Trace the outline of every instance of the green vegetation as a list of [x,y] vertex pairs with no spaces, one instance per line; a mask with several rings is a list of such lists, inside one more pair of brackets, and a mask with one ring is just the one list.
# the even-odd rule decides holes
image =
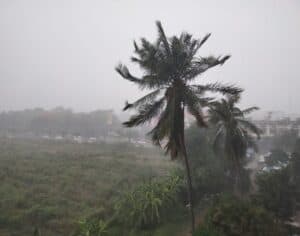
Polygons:
[[245,116],[259,108],[255,107],[252,107],[242,110],[236,106],[240,99],[240,95],[236,95],[234,96],[227,96],[227,99],[221,99],[221,101],[212,102],[209,112],[211,123],[215,126],[214,149],[221,155],[227,158],[230,167],[229,169],[234,180],[235,190],[236,195],[241,195],[240,191],[242,187],[240,182],[243,169],[243,165],[246,155],[247,148],[252,148],[257,149],[255,141],[253,137],[255,136],[259,138],[261,132],[254,124],[247,120]]
[[146,180],[153,176],[165,176],[175,164],[170,162],[156,150],[151,148],[138,148],[124,144],[77,144],[46,141],[14,140],[0,139],[0,213],[0,236],[17,235],[33,235],[34,229],[38,229],[42,236],[62,236],[69,235],[76,229],[76,223],[80,219],[104,212],[110,216],[109,209],[113,208],[114,199],[118,198],[122,191]]
[[165,217],[168,210],[176,205],[177,201],[177,196],[179,191],[182,184],[182,180],[179,176],[175,175],[163,180],[159,179],[152,179],[138,186],[132,190],[124,193],[121,199],[117,202],[116,207],[116,215],[120,222],[130,227],[141,228],[149,228],[153,227],[161,222]]
[[[293,235],[296,231],[290,222],[300,209],[300,141],[295,138],[296,133],[285,134],[274,141],[285,139],[266,159],[266,166],[276,166],[273,171],[256,175],[256,189],[249,191],[254,179],[245,168],[247,151],[251,148],[256,151],[256,140],[260,135],[260,130],[245,116],[259,108],[253,107],[243,110],[236,106],[243,90],[233,85],[224,85],[220,83],[193,84],[197,77],[213,67],[224,64],[231,56],[217,57],[201,57],[197,55],[198,51],[209,38],[210,34],[201,39],[194,39],[191,34],[183,33],[179,36],[167,37],[160,22],[157,22],[158,37],[154,44],[142,37],[140,46],[134,41],[135,56],[131,60],[140,66],[144,73],[141,78],[134,77],[124,65],[117,66],[116,71],[124,78],[151,92],[133,103],[126,102],[124,110],[134,109],[138,112],[123,124],[127,127],[134,127],[156,120],[156,124],[149,133],[153,143],[164,148],[166,154],[178,162],[171,162],[154,148],[137,147],[127,143],[116,143],[124,135],[130,139],[137,134],[131,131],[124,132],[117,119],[111,111],[97,111],[85,114],[59,108],[49,111],[41,109],[4,113],[0,114],[0,135],[8,138],[0,138],[0,235],[7,236],[33,235],[38,236],[158,236],[169,235],[180,236],[184,235],[203,236],[278,236]],[[101,143],[93,144],[101,136],[105,139],[109,132],[113,132],[114,144]],[[91,143],[75,144],[65,140],[73,140],[82,135]],[[185,126],[187,112],[195,119],[195,123],[187,130]],[[49,135],[61,141],[41,141],[38,137],[49,139]],[[187,228],[189,214],[192,228]],[[212,97],[213,93],[217,93],[223,97]],[[18,139],[21,137],[28,137],[36,139]],[[261,163],[254,162],[253,169]],[[291,150],[294,145],[291,155],[285,152]]]
[[300,166],[299,144],[299,140],[295,144],[294,152],[291,159],[287,162],[288,158],[286,153],[282,151],[278,151],[272,152],[272,154],[269,158],[273,157],[274,162],[284,162],[289,164],[287,166],[279,170],[274,170],[269,173],[264,173],[257,176],[258,191],[255,197],[257,202],[263,206],[281,220],[290,220],[295,214],[299,210],[300,200],[299,190],[300,188],[300,174],[299,170]]
[[80,236],[94,236],[92,235],[99,236],[103,236],[108,235],[108,222],[106,222],[100,219],[101,220],[85,220],[79,221],[79,227],[78,231],[80,231],[75,235]]
[[[114,203],[113,209],[108,213],[101,212],[85,220],[79,222],[77,233],[74,234],[77,236],[83,236],[88,235],[92,236],[105,235],[115,236],[120,235],[130,235],[134,236],[141,235],[165,235],[164,233],[168,232],[173,235],[179,232],[175,231],[184,225],[180,221],[185,223],[186,211],[183,205],[178,202],[178,195],[181,190],[182,184],[182,179],[176,174],[171,174],[173,175],[157,178],[153,178],[137,185],[132,190],[124,191]],[[179,215],[173,213],[180,213],[180,217]]]
[[297,144],[292,157],[287,166],[279,170],[274,170],[268,173],[262,173],[258,175],[256,180],[258,189],[254,195],[243,199],[237,199],[231,196],[219,197],[213,203],[206,215],[204,224],[201,225],[196,235],[220,235],[224,236],[239,235],[294,235],[300,230],[287,224],[299,209],[300,198],[299,197],[299,191],[300,187],[299,180],[299,160]]
[[153,91],[133,103],[126,103],[124,110],[131,109],[137,110],[137,114],[132,116],[124,125],[128,127],[138,126],[150,121],[154,118],[158,118],[156,125],[150,132],[153,143],[160,146],[162,141],[166,141],[164,148],[167,154],[170,154],[172,159],[183,158],[186,169],[188,196],[188,202],[191,216],[192,230],[193,232],[195,227],[193,189],[189,161],[185,144],[185,134],[184,127],[186,109],[196,119],[198,126],[205,128],[206,124],[203,113],[203,108],[208,106],[212,98],[207,96],[205,92],[217,92],[223,94],[236,94],[242,91],[239,87],[224,85],[219,83],[207,84],[192,84],[197,78],[209,69],[219,65],[223,65],[231,56],[217,57],[212,56],[206,57],[201,57],[197,54],[199,50],[209,38],[210,34],[206,35],[203,39],[194,39],[192,35],[187,33],[182,33],[179,37],[175,36],[168,38],[165,33],[161,23],[157,21],[158,38],[153,44],[144,38],[141,39],[141,47],[134,41],[134,45],[136,57],[131,57],[132,61],[140,66],[144,73],[143,78],[137,78],[130,73],[127,67],[121,64],[115,70],[125,79],[136,84],[142,89],[152,90]]
[[191,170],[194,182],[195,196],[196,201],[212,194],[217,194],[223,191],[231,191],[233,182],[230,176],[226,175],[226,163],[225,159],[217,155],[213,150],[213,146],[211,141],[214,134],[214,130],[210,128],[205,128],[198,129],[194,123],[190,128],[186,130],[186,140],[188,153],[190,160],[191,166]]
[[210,209],[206,215],[204,227],[199,229],[199,231],[194,235],[199,236],[206,236],[204,235],[213,236],[238,236],[242,235],[253,236],[267,236],[286,235],[284,228],[279,222],[276,222],[272,215],[263,208],[252,204],[252,203],[246,200],[240,200],[234,197],[230,196],[222,196],[217,198]]
[[257,184],[259,188],[256,198],[258,202],[268,210],[274,213],[278,218],[283,219],[288,219],[294,215],[296,208],[296,201],[295,196],[296,187],[290,180],[290,173],[288,168],[283,168],[285,169],[272,171],[269,173],[260,174],[257,178]]
[[[1,214],[0,223],[0,235],[31,235],[52,236],[57,235],[96,236],[100,235],[115,236],[123,235],[144,236],[182,235],[186,234],[188,212],[184,204],[188,203],[186,196],[185,181],[182,168],[175,163],[169,161],[154,148],[138,148],[124,144],[74,144],[65,142],[18,140],[0,139],[1,184],[0,189],[1,196],[0,205]],[[238,200],[234,197],[213,197],[225,192],[231,193],[233,180],[226,175],[226,159],[219,157],[213,150],[211,139],[215,130],[207,129],[195,129],[193,125],[186,133],[186,140],[192,168],[192,175],[195,181],[195,204],[201,207],[195,211],[198,213],[206,212],[204,219],[195,232],[195,236],[218,236],[245,235],[272,235],[289,235],[283,222],[290,218],[297,209],[299,182],[299,159],[297,145],[289,165],[283,169],[258,176],[258,192],[248,200]],[[202,211],[204,204],[206,208],[211,205],[208,210]]]

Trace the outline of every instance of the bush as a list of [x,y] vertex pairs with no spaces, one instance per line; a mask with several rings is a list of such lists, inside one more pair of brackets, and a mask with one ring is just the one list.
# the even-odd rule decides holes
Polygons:
[[156,225],[161,222],[162,215],[170,208],[174,205],[177,200],[177,194],[179,193],[181,184],[182,184],[182,180],[178,175],[173,175],[163,180],[153,179],[138,186],[132,190],[125,193],[121,198],[116,204],[116,214],[118,221],[122,224],[133,227],[138,228],[147,228],[152,227]]
[[77,236],[103,236],[108,235],[108,222],[101,220],[90,220],[92,221],[82,220],[84,221],[79,221],[79,234],[78,232]]
[[274,217],[263,208],[258,206],[254,205],[248,201],[244,200],[239,200],[233,197],[227,196],[218,198],[213,205],[209,210],[206,216],[205,220],[206,232],[205,230],[199,235],[203,235],[241,236],[239,235],[248,236],[271,236],[283,235],[283,228],[278,223],[275,223]]
[[276,217],[283,220],[287,220],[294,215],[296,208],[296,187],[291,180],[290,170],[288,167],[286,168],[268,173],[265,173],[258,175],[256,180],[258,188],[258,191],[255,197],[256,202],[268,210],[274,213]]
[[[150,235],[164,231],[169,231],[176,226],[172,225],[174,218],[174,212],[176,215],[181,208],[176,205],[178,201],[178,193],[180,192],[183,185],[183,179],[176,173],[162,179],[154,178],[137,186],[131,190],[129,190],[121,195],[120,199],[116,201],[114,209],[107,211],[105,210],[91,216],[85,220],[79,221],[78,226],[73,236],[96,236],[109,235],[113,236],[126,235]],[[168,217],[169,221],[165,221],[163,227],[155,227]],[[185,214],[180,211],[180,217]],[[177,206],[174,209],[174,204]]]

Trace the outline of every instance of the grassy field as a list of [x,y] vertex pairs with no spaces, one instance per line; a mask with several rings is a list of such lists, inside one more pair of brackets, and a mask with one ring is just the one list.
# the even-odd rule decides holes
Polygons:
[[176,164],[164,156],[155,148],[139,148],[126,144],[78,144],[62,142],[7,139],[0,139],[0,236],[16,236],[33,235],[34,228],[38,227],[41,231],[43,236],[52,236],[71,235],[78,220],[97,212],[107,207],[122,190],[129,188],[151,176],[164,175]]

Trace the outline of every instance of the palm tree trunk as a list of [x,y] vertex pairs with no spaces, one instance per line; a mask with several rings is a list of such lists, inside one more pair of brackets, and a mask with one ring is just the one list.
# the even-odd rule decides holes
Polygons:
[[241,199],[241,194],[242,196],[240,189],[240,181],[239,177],[240,178],[238,174],[235,174],[234,181],[234,195],[239,199]]
[[241,167],[239,163],[235,163],[234,185],[234,194],[238,199],[242,199],[241,180]]
[[189,162],[187,154],[184,139],[184,135],[181,139],[182,153],[184,159],[186,170],[187,179],[188,187],[188,197],[190,213],[191,218],[192,234],[194,233],[195,227],[195,218],[194,213],[193,196],[193,187],[192,182],[190,169]]

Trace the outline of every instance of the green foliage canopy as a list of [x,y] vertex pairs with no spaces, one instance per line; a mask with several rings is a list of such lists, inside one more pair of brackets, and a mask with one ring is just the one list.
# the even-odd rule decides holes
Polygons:
[[136,115],[132,116],[129,121],[124,123],[128,127],[138,126],[158,117],[156,125],[150,133],[154,143],[160,145],[163,139],[168,139],[165,148],[166,152],[171,154],[171,158],[176,158],[178,154],[184,150],[184,141],[183,137],[184,127],[184,112],[186,108],[196,119],[199,126],[206,126],[202,111],[202,107],[206,107],[211,98],[205,96],[205,92],[218,92],[224,94],[235,94],[242,91],[241,89],[231,85],[224,85],[219,83],[193,84],[194,80],[210,68],[223,64],[228,60],[230,56],[218,57],[203,57],[197,56],[198,51],[209,38],[210,34],[206,35],[203,39],[194,39],[191,34],[183,33],[178,37],[174,36],[167,38],[160,22],[157,22],[158,38],[153,44],[142,37],[140,46],[134,41],[135,52],[136,56],[132,57],[132,62],[138,64],[145,74],[140,78],[133,76],[129,71],[127,67],[121,64],[116,68],[117,72],[125,79],[137,84],[142,89],[149,89],[153,91],[143,97],[132,103],[126,103],[124,110],[131,109],[135,109],[138,111]]

